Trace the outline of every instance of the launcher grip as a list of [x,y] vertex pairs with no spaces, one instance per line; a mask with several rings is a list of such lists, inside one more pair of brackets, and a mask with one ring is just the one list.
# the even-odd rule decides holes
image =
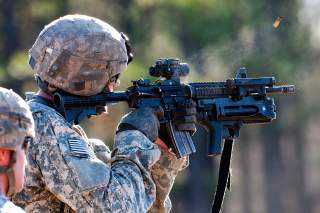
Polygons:
[[220,155],[222,152],[223,148],[222,144],[224,139],[225,140],[233,140],[240,136],[239,135],[239,134],[242,123],[238,121],[211,121],[203,123],[202,123],[208,131],[210,135],[210,140],[208,144],[208,156],[213,156]]
[[208,155],[210,156],[214,156],[218,155],[222,153],[222,145],[221,145],[223,137],[223,128],[220,122],[210,122],[209,132],[210,138],[209,137],[208,151]]

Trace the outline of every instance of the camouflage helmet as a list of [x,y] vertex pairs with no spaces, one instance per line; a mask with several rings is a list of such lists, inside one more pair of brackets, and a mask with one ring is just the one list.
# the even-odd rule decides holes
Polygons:
[[35,134],[34,129],[34,123],[30,109],[26,102],[18,95],[11,90],[6,89],[0,86],[0,148],[3,148],[15,151],[19,147],[21,147],[26,137],[34,137]]
[[8,189],[5,196],[11,197],[17,192],[15,186],[15,182],[16,182],[14,165],[17,161],[17,157],[16,151],[20,146],[20,148],[25,147],[26,142],[30,142],[30,139],[35,136],[34,123],[30,109],[26,102],[18,95],[11,90],[0,87],[0,148],[11,150],[14,152],[10,155],[10,160],[8,165],[0,165],[0,173],[6,173],[8,178]]
[[33,46],[29,51],[29,63],[36,75],[43,81],[47,82],[48,86],[52,90],[58,88],[75,95],[88,96],[96,94],[102,91],[110,80],[119,75],[127,66],[128,59],[125,36],[108,24],[99,19],[83,15],[66,15],[48,24],[40,33]]

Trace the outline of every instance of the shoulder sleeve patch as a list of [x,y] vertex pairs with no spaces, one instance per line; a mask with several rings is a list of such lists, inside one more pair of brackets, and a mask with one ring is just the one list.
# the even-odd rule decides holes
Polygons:
[[70,151],[70,154],[76,157],[84,158],[88,158],[89,156],[93,156],[92,150],[88,147],[88,143],[87,145],[84,141],[77,139],[68,139],[68,143]]

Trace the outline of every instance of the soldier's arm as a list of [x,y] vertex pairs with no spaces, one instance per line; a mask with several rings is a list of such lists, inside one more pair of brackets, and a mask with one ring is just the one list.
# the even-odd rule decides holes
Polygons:
[[170,201],[169,194],[171,190],[174,183],[176,177],[180,171],[188,166],[188,157],[177,159],[176,155],[167,149],[161,148],[161,157],[152,168],[151,174],[156,185],[156,199],[148,213],[165,213],[170,212],[172,206]]
[[[156,185],[156,199],[150,211],[151,212],[169,212],[171,208],[171,203],[169,198],[169,194],[173,185],[176,176],[181,169],[186,166],[187,162],[187,158],[177,159],[175,154],[169,151],[165,143],[161,141],[158,137],[158,131],[160,125],[157,116],[161,116],[162,108],[146,108],[144,109],[139,109],[131,112],[122,118],[118,127],[118,132],[124,129],[132,128],[136,128],[145,134],[150,141],[154,141],[155,144],[162,149],[162,153],[160,159],[151,169],[152,177]],[[183,113],[184,116],[187,113]]]
[[72,125],[72,129],[75,131],[87,141],[93,150],[96,156],[105,163],[110,163],[110,157],[111,153],[110,149],[106,146],[102,140],[94,138],[88,138],[86,134],[82,128],[78,125]]
[[99,159],[105,163],[110,164],[111,162],[111,152],[108,146],[106,146],[102,140],[94,138],[88,138],[88,141],[93,150],[95,154],[98,158]]
[[[150,170],[152,166],[159,159],[160,153],[158,147],[149,141],[144,134],[138,131],[126,131],[118,133],[115,138],[115,149],[112,156],[111,164],[106,164],[101,161],[95,156],[90,148],[84,146],[78,134],[73,130],[63,125],[62,121],[50,120],[42,128],[36,130],[42,134],[37,143],[35,159],[40,171],[44,183],[46,184],[44,188],[34,190],[46,190],[70,208],[79,212],[146,212],[151,206],[155,198],[155,185],[151,177]],[[41,205],[45,201],[40,199],[29,205],[31,211],[46,207]]]

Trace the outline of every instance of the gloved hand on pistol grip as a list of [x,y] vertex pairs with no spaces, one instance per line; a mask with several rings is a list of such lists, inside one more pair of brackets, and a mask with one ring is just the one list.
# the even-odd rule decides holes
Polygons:
[[174,110],[173,115],[173,123],[176,129],[180,131],[188,131],[192,134],[194,134],[196,131],[196,126],[195,124],[197,120],[196,115],[197,111],[195,102],[191,100],[188,100],[187,103],[183,104],[178,104],[176,110]]
[[121,118],[120,122],[117,128],[117,132],[119,132],[129,130],[137,130],[141,132],[154,143],[158,137],[160,125],[159,120],[160,119],[164,116],[164,112],[162,108],[160,106],[158,107],[149,107],[136,109],[130,112]]

